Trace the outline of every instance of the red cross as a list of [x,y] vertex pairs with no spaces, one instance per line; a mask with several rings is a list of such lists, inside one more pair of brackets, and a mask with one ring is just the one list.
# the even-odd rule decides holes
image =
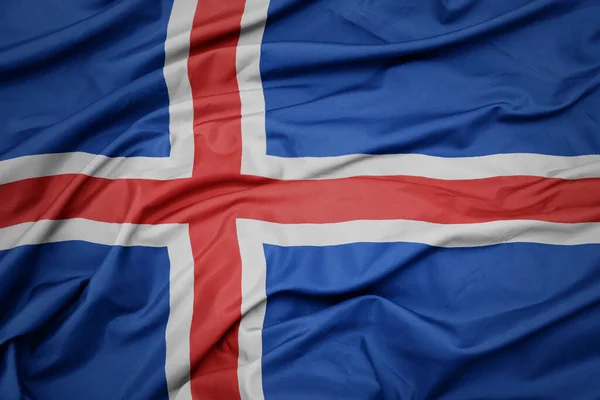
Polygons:
[[190,338],[192,390],[195,399],[239,399],[237,380],[237,329],[240,318],[241,294],[241,265],[235,229],[235,218],[249,218],[285,223],[314,223],[364,219],[410,219],[444,223],[465,223],[504,219],[532,219],[561,222],[600,221],[600,179],[571,181],[526,177],[495,178],[470,181],[446,181],[409,177],[361,177],[323,181],[283,181],[240,175],[241,150],[240,107],[235,65],[236,47],[245,0],[199,0],[192,33],[189,75],[194,99],[195,159],[193,178],[168,181],[138,180],[108,180],[79,175],[66,175],[31,179],[0,185],[0,228],[20,223],[48,219],[84,218],[101,221],[155,224],[166,223],[188,223],[195,262],[195,286],[194,311]]

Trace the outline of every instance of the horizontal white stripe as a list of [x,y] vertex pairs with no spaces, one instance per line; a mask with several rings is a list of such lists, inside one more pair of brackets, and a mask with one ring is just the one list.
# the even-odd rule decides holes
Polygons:
[[19,224],[0,229],[0,250],[5,250],[24,245],[32,245],[65,241],[78,240],[107,245],[133,246],[166,247],[173,240],[181,238],[181,229],[186,229],[186,225],[171,224],[155,225],[123,224],[109,223],[78,218],[65,220],[44,220]]
[[600,243],[600,223],[578,223],[570,224],[525,220],[512,220],[465,224],[441,224],[409,220],[362,220],[328,224],[297,224],[289,225],[251,220],[238,220],[238,225],[243,226],[245,232],[253,232],[263,243],[284,246],[322,246],[361,242],[408,242],[421,243],[439,247],[469,247],[484,246],[504,243],[525,242],[560,245],[571,245]]
[[110,157],[80,152],[62,153],[26,156],[7,160],[0,161],[0,184],[2,184],[24,179],[66,174],[80,174],[109,179],[125,178],[137,179],[153,179],[162,180],[182,178],[191,176],[191,169],[186,165],[179,165],[177,157],[172,156],[167,158],[139,157]]
[[110,179],[124,178],[141,179],[155,179],[162,180],[191,177],[191,168],[187,165],[179,164],[176,156],[171,153],[171,157],[162,158],[148,157],[111,157],[95,154],[77,152],[73,153],[46,154],[31,156],[27,156],[0,161],[0,184],[12,182],[24,179],[67,174],[80,174]]
[[[418,154],[366,155],[361,154],[335,157],[312,157],[288,158],[265,155],[266,142],[258,139],[258,136],[245,131],[242,173],[284,180],[305,179],[333,179],[357,176],[391,176],[395,175],[416,176],[447,180],[473,179],[488,178],[498,176],[534,176],[567,179],[594,178],[600,177],[600,155],[591,155],[567,157],[525,153],[499,154],[477,157],[445,158]],[[247,122],[244,126],[258,125]]]
[[165,371],[170,399],[191,399],[191,393],[189,388],[190,374],[189,356],[190,352],[189,340],[193,307],[194,271],[194,263],[189,236],[189,230],[187,225],[174,224],[152,225],[119,224],[100,222],[83,219],[69,219],[67,220],[45,220],[16,225],[0,229],[0,250],[6,250],[20,246],[78,240],[106,245],[163,247],[167,247],[170,263],[170,289],[169,294],[170,310],[166,328],[166,350]]
[[239,354],[238,377],[243,400],[264,400],[262,385],[262,331],[267,303],[266,294],[266,263],[263,244],[269,244],[283,246],[323,246],[365,242],[404,242],[421,243],[441,247],[471,247],[520,242],[541,243],[555,245],[572,245],[600,243],[600,223],[588,223],[568,224],[522,220],[499,221],[469,224],[439,224],[419,221],[401,220],[365,220],[326,224],[296,224],[290,225],[243,219],[237,219],[237,231],[242,263],[242,317],[239,330]]
[[194,158],[193,101],[187,67],[190,37],[197,0],[174,0],[173,6],[167,29],[167,37],[165,43],[165,63],[163,72],[169,95],[169,129],[171,149],[169,157],[110,157],[82,152],[74,152],[50,154],[32,155],[0,161],[0,184],[31,178],[65,174],[82,174],[109,179],[132,178],[165,180],[191,177]]

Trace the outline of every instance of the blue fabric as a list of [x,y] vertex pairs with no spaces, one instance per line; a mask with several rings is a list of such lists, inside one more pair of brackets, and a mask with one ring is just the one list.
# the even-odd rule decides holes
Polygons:
[[264,246],[267,263],[267,304],[263,335],[263,379],[265,399],[453,399],[457,400],[494,399],[597,399],[600,364],[600,268],[600,245],[561,246],[519,243],[472,248],[438,248],[412,243],[357,243],[348,245],[317,247],[292,247]]
[[170,153],[169,131],[168,94],[162,70],[165,60],[164,48],[167,25],[173,0],[139,0],[117,1],[80,0],[76,1],[50,0],[1,0],[0,6],[0,161],[27,155],[78,151],[111,156],[132,156],[165,157]]
[[458,0],[328,0],[307,2],[302,0],[271,0],[261,54],[261,70],[266,106],[267,154],[281,157],[332,156],[360,153],[378,154],[397,153],[416,153],[447,157],[479,156],[502,153],[533,153],[568,156],[600,153],[600,116],[600,44],[599,36],[600,4],[597,0],[520,0],[498,1]]
[[77,241],[55,243],[21,247],[0,252],[0,399],[5,400],[47,400],[168,399],[165,372],[165,332],[169,309],[169,260],[166,248],[108,246]]

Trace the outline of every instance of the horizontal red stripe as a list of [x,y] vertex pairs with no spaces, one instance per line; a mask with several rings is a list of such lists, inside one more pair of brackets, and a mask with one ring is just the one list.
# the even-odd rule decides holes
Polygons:
[[493,178],[469,181],[444,181],[411,177],[365,177],[323,181],[279,181],[235,175],[223,175],[217,180],[202,178],[171,181],[107,180],[82,176],[66,175],[52,177],[31,179],[0,185],[0,227],[43,219],[60,219],[80,217],[109,222],[155,223],[194,223],[216,214],[229,213],[239,217],[261,219],[286,223],[320,223],[360,219],[412,219],[443,223],[466,223],[505,219],[531,219],[567,223],[600,221],[600,179],[567,180],[527,177]]

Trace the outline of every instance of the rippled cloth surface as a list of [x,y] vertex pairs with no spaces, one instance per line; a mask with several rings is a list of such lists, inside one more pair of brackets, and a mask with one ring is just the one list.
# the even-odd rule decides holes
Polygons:
[[223,399],[600,399],[600,3],[596,0],[269,0],[3,0],[0,4],[0,400],[37,399]]

